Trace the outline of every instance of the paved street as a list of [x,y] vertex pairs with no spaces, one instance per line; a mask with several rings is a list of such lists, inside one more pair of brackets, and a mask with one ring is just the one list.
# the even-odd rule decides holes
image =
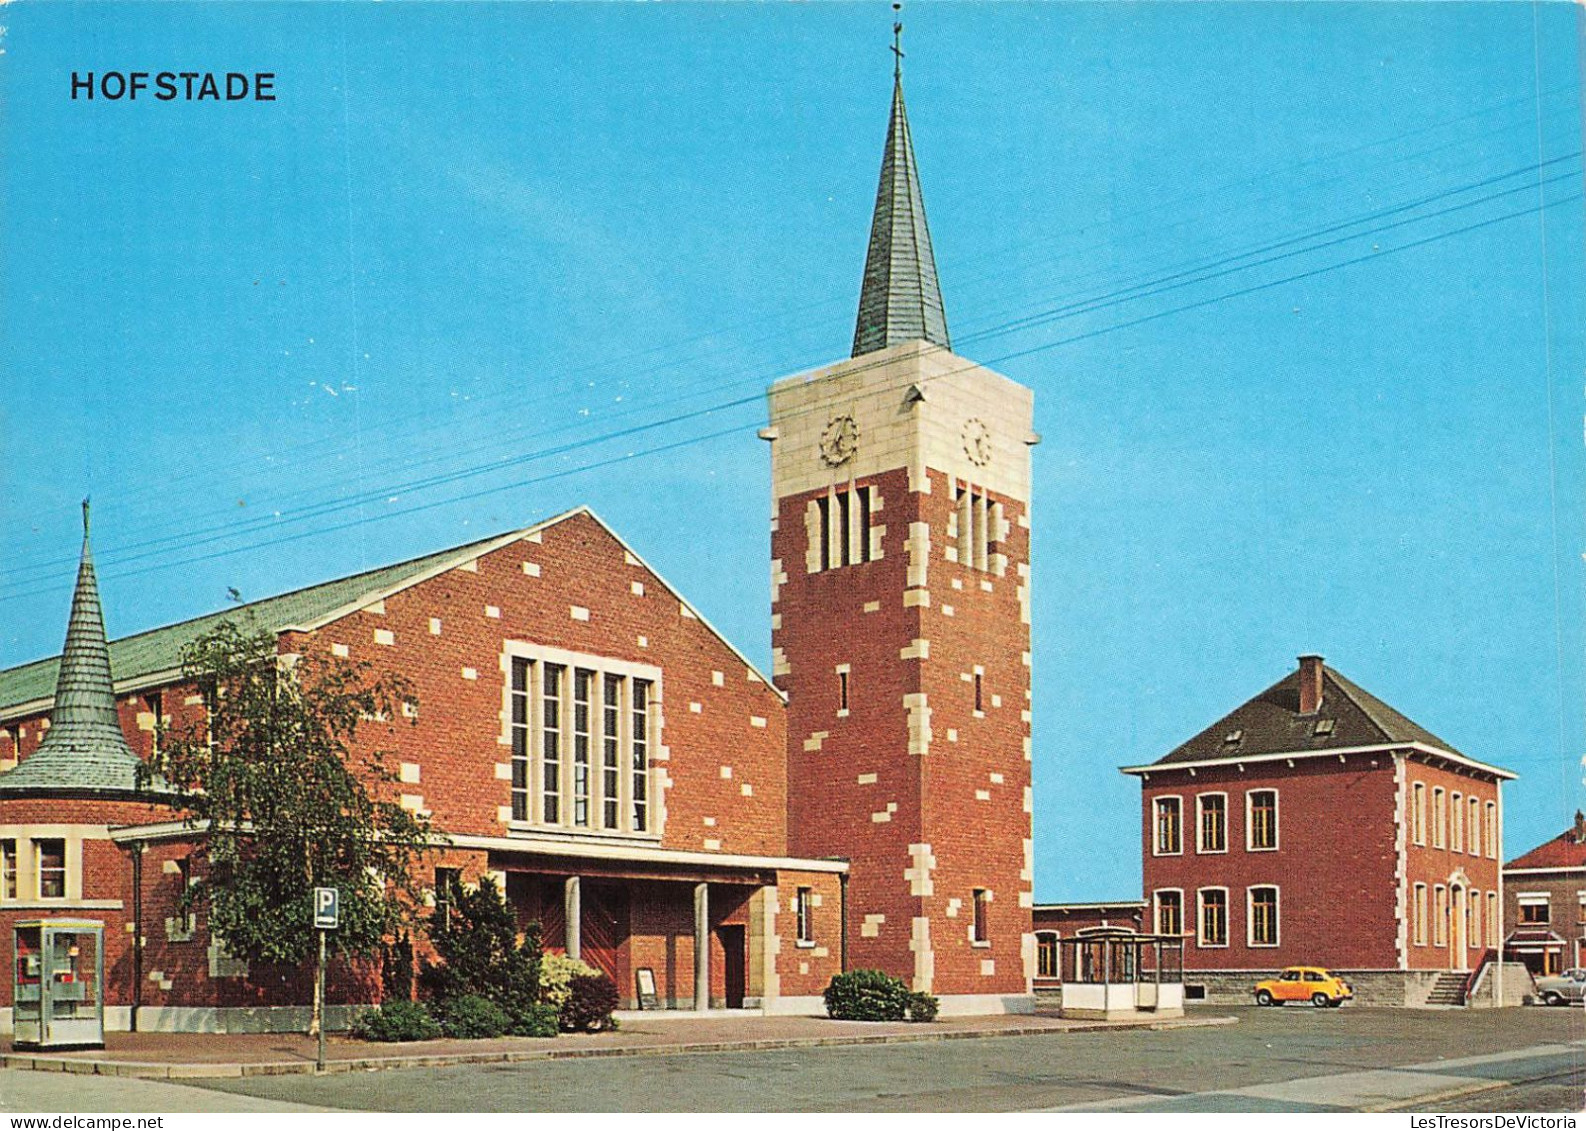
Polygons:
[[[1166,1032],[1136,1031],[832,1048],[485,1065],[310,1077],[264,1077],[163,1085],[159,1101],[181,1110],[235,1110],[256,1101],[330,1108],[400,1111],[483,1111],[894,1110],[1313,1111],[1403,1106],[1411,1110],[1579,1110],[1586,1085],[1586,1012],[1579,1009],[1415,1012],[1352,1008],[1337,1010],[1209,1009],[1239,1017],[1238,1025]],[[28,1084],[56,1080],[69,1100],[53,1110],[95,1111],[93,1085],[126,1085],[124,1081],[36,1076]],[[15,1109],[9,1098],[18,1073],[0,1072],[0,1105]],[[124,1110],[138,1101],[122,1097],[114,1106]]]

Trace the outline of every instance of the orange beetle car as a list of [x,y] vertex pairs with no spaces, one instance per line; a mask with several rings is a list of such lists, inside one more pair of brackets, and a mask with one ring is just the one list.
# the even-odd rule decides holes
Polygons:
[[1307,1001],[1318,1007],[1337,1007],[1354,996],[1350,985],[1324,968],[1296,966],[1284,969],[1278,977],[1259,981],[1253,989],[1257,1006],[1278,1005],[1291,1001]]

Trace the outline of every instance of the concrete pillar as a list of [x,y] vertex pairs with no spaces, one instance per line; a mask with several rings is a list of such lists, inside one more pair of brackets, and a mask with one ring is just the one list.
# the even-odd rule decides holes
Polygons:
[[581,958],[581,899],[580,876],[570,876],[565,880],[564,895],[566,953],[569,958],[577,960]]
[[695,1001],[694,1009],[705,1012],[710,1006],[710,952],[709,895],[707,883],[699,883],[694,888]]

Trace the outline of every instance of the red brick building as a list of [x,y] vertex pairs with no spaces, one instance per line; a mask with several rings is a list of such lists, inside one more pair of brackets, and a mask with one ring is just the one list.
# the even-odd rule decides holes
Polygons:
[[1104,929],[1121,929],[1139,933],[1146,931],[1144,901],[1128,901],[1035,904],[1033,910],[1033,929],[1036,941],[1036,956],[1035,985],[1037,989],[1055,988],[1061,981],[1058,940]]
[[[177,900],[194,873],[193,842],[158,781],[140,788],[137,770],[163,728],[201,719],[204,699],[180,677],[181,648],[228,616],[273,632],[283,656],[325,652],[406,676],[419,700],[415,716],[379,734],[400,765],[400,804],[426,814],[448,839],[426,884],[494,875],[523,922],[540,921],[547,942],[606,970],[632,1005],[642,969],[652,972],[663,1006],[817,1011],[828,979],[846,966],[877,966],[941,997],[944,1012],[1023,1010],[1033,1007],[1028,546],[1031,392],[951,353],[902,96],[897,79],[851,360],[776,383],[769,396],[773,475],[772,598],[774,686],[588,509],[574,510],[536,526],[107,643],[86,539],[64,655],[0,672],[0,948],[18,920],[43,916],[93,917],[105,923],[109,1025],[184,1029],[298,1027],[308,995],[306,971],[246,969]],[[333,1005],[377,1000],[377,977],[344,968],[330,985]]]
[[1586,816],[1577,810],[1573,827],[1504,865],[1503,923],[1505,956],[1524,963],[1534,975],[1545,975],[1586,965]]
[[1185,936],[1186,982],[1204,981],[1210,996],[1247,995],[1252,973],[1291,964],[1322,965],[1350,973],[1365,997],[1413,1005],[1425,1001],[1439,971],[1470,971],[1498,941],[1502,810],[1499,785],[1513,773],[1469,758],[1310,655],[1295,671],[1153,764],[1124,768],[1142,783],[1143,879],[1151,930]]

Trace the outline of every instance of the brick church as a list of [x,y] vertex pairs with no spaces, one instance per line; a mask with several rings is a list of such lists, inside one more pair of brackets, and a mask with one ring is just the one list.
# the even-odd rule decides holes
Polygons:
[[[214,1030],[299,1027],[310,995],[306,971],[249,969],[178,902],[198,863],[194,840],[160,781],[141,783],[138,771],[166,728],[203,719],[204,697],[180,673],[182,647],[228,617],[273,631],[282,655],[328,652],[405,676],[419,699],[413,723],[377,736],[400,762],[400,804],[427,814],[449,843],[426,858],[426,886],[493,875],[524,922],[542,923],[547,944],[607,971],[630,1007],[646,971],[664,1008],[819,1012],[821,990],[843,968],[878,967],[942,998],[944,1013],[1023,1011],[1033,1008],[1029,535],[1032,392],[952,353],[902,95],[897,75],[850,359],[773,384],[767,426],[775,501],[771,527],[772,673],[764,675],[588,508],[479,541],[107,643],[86,530],[63,654],[0,672],[0,947],[11,949],[17,922],[90,919],[104,928],[102,993],[109,1028]],[[331,984],[332,1009],[379,1000],[378,976],[341,968]],[[0,990],[1,1028],[13,1020],[10,980]]]

